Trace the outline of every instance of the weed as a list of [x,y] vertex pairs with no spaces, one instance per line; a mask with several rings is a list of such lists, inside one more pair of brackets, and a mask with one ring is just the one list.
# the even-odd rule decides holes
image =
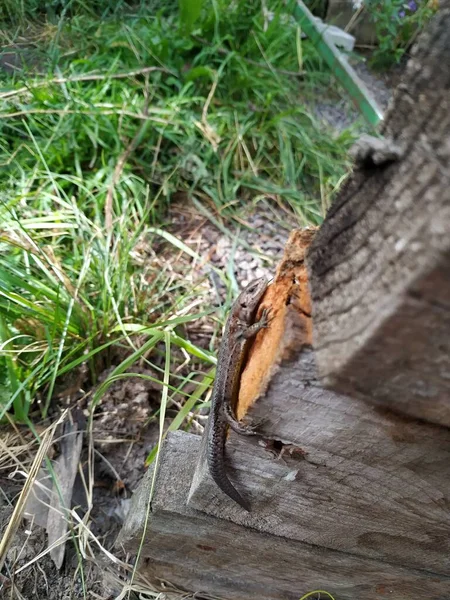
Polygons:
[[[169,428],[188,427],[214,377],[214,333],[221,321],[209,325],[211,345],[201,349],[189,333],[189,324],[211,314],[209,287],[205,283],[205,260],[176,236],[167,215],[175,194],[187,199],[226,233],[226,219],[239,219],[239,212],[255,198],[283,199],[302,224],[319,223],[346,166],[346,150],[352,141],[351,133],[332,134],[314,120],[305,104],[330,87],[329,76],[312,46],[303,40],[283,1],[274,0],[264,12],[259,1],[196,3],[197,13],[179,16],[174,2],[146,2],[132,9],[125,1],[23,0],[19,4],[6,0],[0,9],[3,46],[19,55],[21,68],[0,76],[0,419],[27,423],[38,438],[32,422],[48,415],[52,401],[72,396],[72,391],[87,390],[91,415],[112,382],[129,377],[148,378],[161,389],[159,443],[163,438],[167,406],[174,405],[178,411]],[[82,521],[75,510],[68,513],[85,598],[87,594],[78,540],[94,542],[115,566],[120,563],[94,537],[87,523],[92,505],[94,437],[87,435],[90,460],[87,483],[88,510]],[[228,286],[230,302],[235,273],[231,266],[229,275],[217,273]],[[137,364],[146,364],[151,375],[132,373]],[[158,460],[159,444],[148,456],[147,463]],[[110,373],[103,381],[97,376],[108,368]],[[40,559],[37,555],[21,569]]]
[[[80,2],[53,5],[56,13],[26,47],[33,56],[32,67],[3,77],[0,99],[0,245],[1,383],[9,386],[10,395],[0,414],[13,407],[16,420],[24,421],[35,399],[45,416],[62,378],[85,368],[89,385],[95,385],[98,371],[110,364],[132,365],[125,357],[128,351],[135,361],[147,360],[142,349],[159,357],[162,331],[171,323],[172,344],[185,345],[184,351],[210,363],[211,358],[188,340],[176,318],[196,319],[196,312],[185,312],[199,290],[195,273],[185,277],[191,267],[187,260],[177,273],[156,255],[172,195],[183,192],[220,223],[225,218],[233,218],[253,195],[282,196],[303,224],[320,222],[332,191],[346,169],[345,151],[353,139],[348,132],[332,135],[316,122],[303,103],[328,79],[313,48],[301,41],[295,22],[288,17],[282,3],[273,2],[269,18],[258,2],[204,5],[187,28],[170,5],[159,5],[159,11],[143,8],[134,13],[123,4],[123,12],[108,12],[100,0],[87,11]],[[42,15],[43,3],[24,3],[23,17]],[[92,11],[106,11],[104,20],[93,19]],[[180,241],[184,256],[197,261]],[[179,244],[172,235],[168,243]],[[151,366],[160,369],[157,359]]]
[[411,44],[417,33],[422,30],[425,24],[436,11],[439,3],[435,0],[411,0],[407,2],[400,0],[381,1],[377,0],[368,0],[365,4],[375,26],[377,41],[377,47],[374,52],[371,61],[374,66],[380,68],[387,68],[399,62],[407,49]]

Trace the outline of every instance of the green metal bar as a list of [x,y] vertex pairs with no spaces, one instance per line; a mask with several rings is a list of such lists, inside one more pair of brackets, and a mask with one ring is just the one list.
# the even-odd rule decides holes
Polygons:
[[383,118],[383,113],[372,96],[362,80],[358,76],[354,70],[348,63],[344,55],[337,49],[332,40],[328,39],[324,36],[324,31],[320,30],[315,19],[311,13],[301,0],[297,0],[293,13],[294,18],[317,49],[319,53],[326,62],[341,85],[347,91],[355,105],[370,125],[375,128]]

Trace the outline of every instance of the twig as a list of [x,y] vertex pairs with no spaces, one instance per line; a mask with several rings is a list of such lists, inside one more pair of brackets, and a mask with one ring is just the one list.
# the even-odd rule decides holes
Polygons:
[[202,114],[202,121],[205,122],[207,121],[207,113],[211,102],[218,84],[218,78],[216,78],[213,83],[207,98],[203,107]]
[[364,2],[356,11],[352,16],[346,26],[344,30],[346,32],[352,31],[351,30],[353,26],[356,21],[364,11],[365,7]]
[[29,472],[13,512],[11,516],[7,527],[0,542],[0,570],[2,569],[6,556],[7,551],[10,545],[18,527],[24,510],[26,502],[30,494],[42,462],[50,447],[56,428],[64,419],[68,411],[65,411],[58,420],[58,421],[51,425],[48,430],[44,433],[40,446]]
[[147,74],[151,72],[158,71],[174,75],[176,75],[174,72],[162,67],[146,67],[127,72],[115,73],[107,74],[95,73],[64,78],[60,77],[48,80],[41,81],[31,85],[23,87],[17,90],[11,90],[7,92],[0,93],[0,99],[6,99],[16,95],[19,95],[33,89],[53,84],[62,84],[70,82],[89,81],[96,81],[110,79],[120,79],[127,78],[139,75]]

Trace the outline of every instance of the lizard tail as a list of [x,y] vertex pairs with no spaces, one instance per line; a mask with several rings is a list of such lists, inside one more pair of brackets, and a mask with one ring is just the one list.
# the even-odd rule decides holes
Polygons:
[[228,496],[240,505],[244,509],[248,512],[251,512],[250,503],[244,498],[241,495],[232,484],[227,476],[223,460],[223,457],[209,454],[208,457],[208,464],[210,473],[213,479],[220,489]]
[[239,504],[242,508],[248,512],[252,511],[251,510],[250,504],[236,489],[225,474],[222,476],[216,477],[212,474],[214,480],[223,492]]

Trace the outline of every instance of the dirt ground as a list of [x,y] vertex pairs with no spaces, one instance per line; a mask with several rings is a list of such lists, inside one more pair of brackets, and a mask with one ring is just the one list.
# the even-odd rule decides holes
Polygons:
[[[73,489],[72,502],[81,518],[91,504],[90,529],[105,549],[111,552],[121,561],[132,563],[132,559],[124,556],[114,547],[114,542],[129,508],[130,499],[145,471],[145,459],[157,442],[159,425],[157,415],[161,391],[158,385],[149,380],[133,377],[114,382],[103,396],[95,412],[92,434],[94,453],[94,481],[92,501],[87,501],[85,481],[89,480],[90,446],[85,436],[80,461],[80,469],[84,475],[77,474]],[[127,575],[127,568],[117,568],[92,543],[87,546],[95,555],[83,561],[83,575],[79,569],[80,559],[71,543],[67,543],[65,557],[61,570],[57,569],[48,553],[34,563],[34,558],[47,549],[47,536],[44,529],[34,523],[26,522],[18,529],[8,553],[3,572],[9,579],[0,580],[0,598],[47,599],[51,600],[82,598],[84,589],[88,598],[117,598],[123,589],[121,582]],[[296,224],[293,215],[267,203],[248,214],[239,231],[239,236],[249,248],[257,248],[262,256],[256,256],[243,246],[235,245],[235,241],[221,232],[204,217],[179,205],[173,208],[171,231],[202,255],[208,256],[208,262],[221,269],[226,270],[232,255],[235,263],[238,284],[242,286],[255,277],[272,274],[290,231]],[[22,467],[0,462],[0,527],[3,532],[11,515],[13,506],[22,488],[25,472],[38,448],[32,446],[17,457]],[[81,428],[85,428],[87,409],[91,394],[82,394],[72,382],[64,381],[54,407],[53,419],[57,418],[62,409],[69,407],[76,412],[76,418]],[[191,331],[191,337],[200,346],[208,349],[209,339],[208,331],[201,328]],[[10,444],[13,454],[31,438],[28,431],[19,431],[21,439]],[[223,294],[221,283],[209,272],[212,297]],[[144,367],[134,367],[130,372],[136,375],[159,376]],[[99,375],[99,385],[110,374],[116,363]],[[201,432],[203,424],[194,422],[192,431]],[[170,406],[167,415],[168,422],[177,412]],[[60,452],[56,443],[55,453]]]
[[[150,381],[135,377],[115,382],[103,396],[96,411],[91,440],[84,439],[79,472],[75,480],[72,503],[82,519],[88,503],[84,479],[89,479],[89,469],[93,466],[94,477],[91,502],[90,529],[105,550],[100,549],[91,538],[76,551],[73,543],[67,542],[64,563],[59,571],[48,554],[35,560],[48,547],[44,528],[28,522],[19,526],[8,552],[3,570],[6,578],[0,580],[0,598],[34,600],[68,600],[74,598],[112,599],[120,596],[129,571],[125,565],[133,565],[133,557],[122,556],[114,546],[114,542],[129,508],[131,496],[145,472],[145,459],[157,442],[158,418],[155,414],[160,403],[160,388]],[[254,277],[273,274],[275,266],[281,255],[290,230],[299,225],[291,214],[273,203],[266,201],[256,205],[255,209],[245,217],[238,236],[245,241],[234,248],[234,240],[217,229],[205,218],[184,204],[173,207],[171,231],[220,269],[226,269],[232,256],[239,285],[244,285]],[[4,532],[24,481],[24,469],[29,467],[37,447],[27,445],[27,432],[21,432],[12,442],[7,440],[8,430],[4,429],[0,438],[19,459],[18,464],[7,460],[0,463],[0,529]],[[339,104],[324,101],[316,106],[316,114],[339,130],[356,116],[347,101]],[[362,65],[359,70],[384,109],[391,94],[390,86],[398,78],[376,78]],[[90,396],[75,392],[58,399],[54,417],[66,406],[77,407],[81,427]],[[212,299],[223,291],[213,274],[205,272],[210,279]],[[208,348],[208,330],[198,330],[195,342]],[[132,370],[136,374],[156,375],[143,366]],[[264,256],[256,256],[247,249],[256,247]],[[105,551],[113,553],[119,564],[108,558]],[[100,375],[100,382],[109,374],[111,367]],[[194,430],[201,432],[202,417]]]

